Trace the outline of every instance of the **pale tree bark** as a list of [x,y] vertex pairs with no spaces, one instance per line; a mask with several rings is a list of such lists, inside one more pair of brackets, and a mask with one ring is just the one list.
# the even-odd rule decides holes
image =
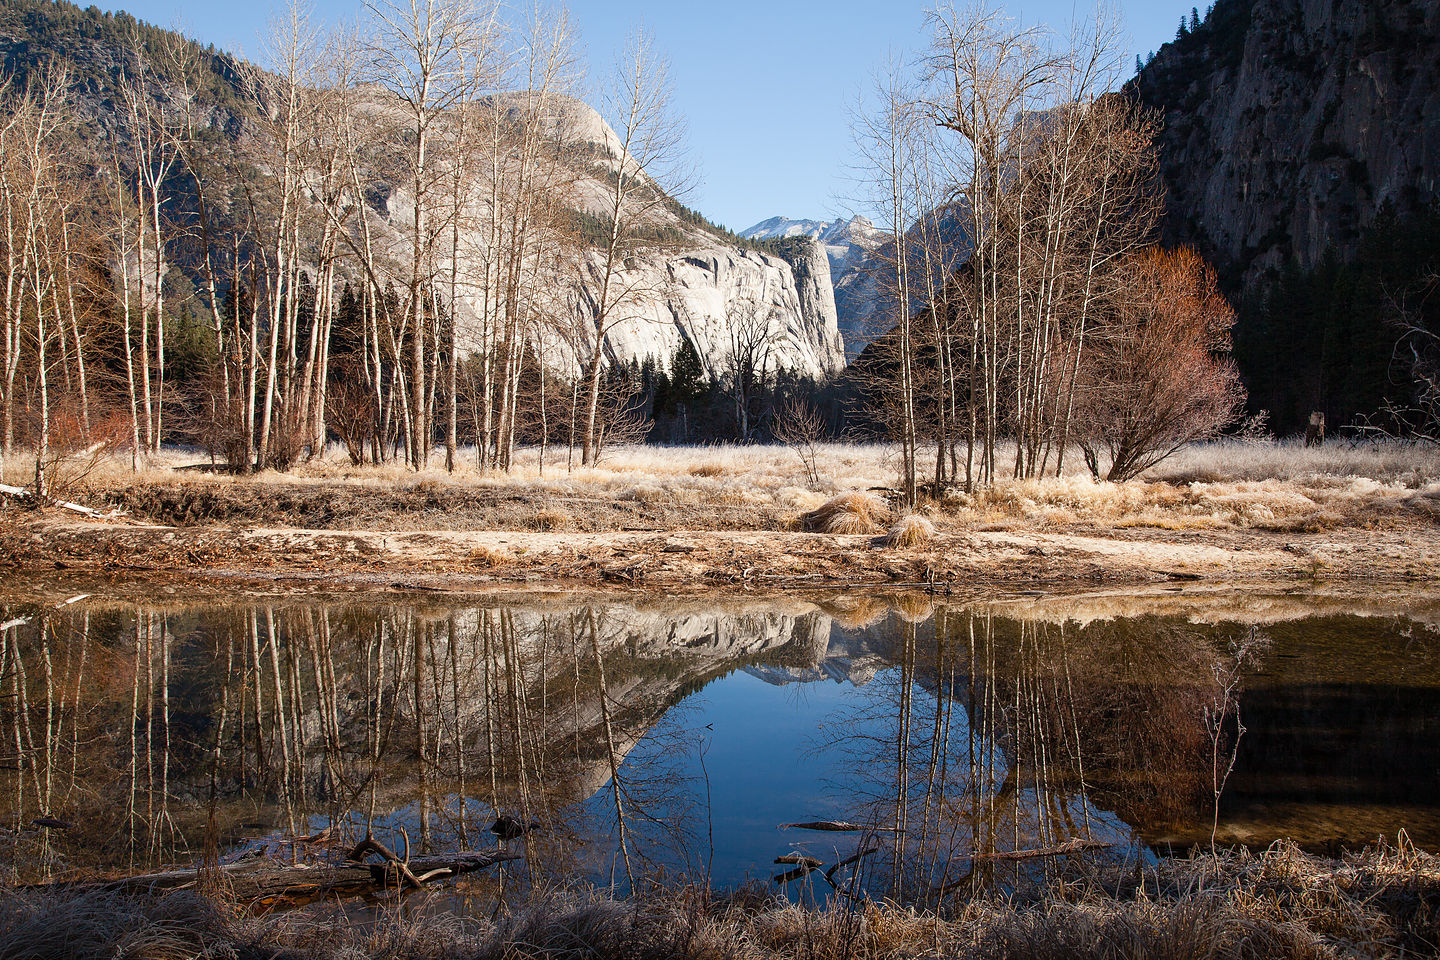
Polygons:
[[613,180],[605,212],[608,218],[604,242],[590,266],[591,276],[579,282],[595,288],[590,296],[589,355],[584,366],[585,390],[585,424],[582,436],[582,465],[592,464],[597,453],[598,412],[607,336],[617,324],[633,319],[637,309],[659,295],[654,283],[626,270],[625,261],[643,246],[643,228],[660,208],[681,189],[679,166],[683,130],[672,110],[668,63],[654,52],[652,39],[637,31],[616,68],[604,99],[620,142],[613,147],[610,158]]
[[403,329],[409,330],[408,357],[409,372],[408,459],[415,470],[427,467],[432,443],[431,379],[437,375],[432,352],[440,319],[434,315],[437,246],[445,235],[444,172],[448,143],[444,128],[449,111],[462,107],[472,91],[471,56],[487,42],[494,16],[467,0],[442,3],[437,0],[419,0],[405,4],[388,0],[368,5],[376,27],[369,47],[371,78],[396,99],[404,115],[403,132],[409,151],[403,176],[410,192],[409,257],[400,276],[405,288],[399,310]]

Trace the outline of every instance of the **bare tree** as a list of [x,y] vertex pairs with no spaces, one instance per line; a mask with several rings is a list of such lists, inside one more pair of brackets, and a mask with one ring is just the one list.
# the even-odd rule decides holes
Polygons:
[[586,332],[589,353],[583,365],[586,401],[581,463],[593,463],[597,430],[597,420],[607,336],[616,325],[634,319],[638,309],[659,296],[654,279],[644,271],[629,270],[627,262],[652,241],[646,235],[646,227],[682,188],[679,165],[683,128],[672,112],[668,63],[655,52],[653,40],[638,30],[632,37],[602,97],[618,138],[604,162],[611,184],[605,208],[604,237],[599,250],[583,258],[582,296],[589,319]]
[[781,405],[776,415],[773,430],[774,439],[792,448],[800,460],[808,482],[813,486],[819,486],[819,444],[826,435],[826,423],[824,417],[812,403],[803,399],[792,399]]
[[131,36],[120,84],[130,175],[134,184],[136,285],[139,326],[138,363],[143,433],[147,452],[158,453],[163,440],[165,381],[165,279],[170,267],[166,248],[170,232],[165,207],[168,198],[166,184],[179,159],[178,141],[181,131],[162,64],[154,61],[145,40],[136,32]]
[[1425,303],[1440,287],[1440,277],[1433,273],[1420,281],[1414,290],[1392,298],[1393,326],[1400,331],[1394,349],[1394,360],[1410,389],[1410,397],[1400,401],[1388,400],[1375,415],[1358,417],[1353,429],[1360,435],[1381,436],[1440,445],[1440,334],[1425,318]]
[[732,398],[737,436],[742,442],[750,439],[758,411],[752,408],[763,395],[772,370],[772,355],[779,336],[778,309],[771,303],[752,298],[735,300],[728,305],[725,320],[728,348],[724,358],[724,380]]
[[919,447],[926,434],[934,438],[934,490],[963,479],[967,488],[998,478],[997,442],[1014,440],[1013,477],[1061,472],[1078,403],[1093,313],[1120,277],[1119,265],[1152,239],[1161,203],[1155,177],[1154,118],[1110,89],[1117,75],[1114,21],[1100,16],[1060,43],[1039,29],[1018,29],[995,11],[979,4],[960,11],[945,7],[930,16],[935,39],[923,78],[912,86],[895,70],[879,84],[879,108],[856,124],[871,174],[875,207],[894,238],[882,251],[881,285],[890,329],[876,345],[873,375],[881,415],[900,443],[902,498],[913,503],[920,493]]
[[[475,92],[475,53],[488,42],[493,13],[467,0],[456,2],[383,0],[367,5],[375,24],[369,47],[371,80],[385,90],[400,110],[389,134],[407,147],[407,155],[397,159],[397,177],[407,188],[410,221],[406,226],[408,255],[397,255],[400,301],[392,306],[383,294],[376,298],[396,348],[404,347],[407,379],[402,382],[409,461],[417,471],[428,465],[432,441],[433,391],[440,341],[439,290],[442,280],[437,267],[446,235],[447,218],[460,212],[445,203],[448,185],[453,203],[453,177],[446,178],[446,148],[456,146],[445,127]],[[374,270],[373,283],[383,282]]]
[[884,368],[886,384],[878,385],[894,407],[893,427],[900,441],[900,490],[903,503],[913,506],[917,497],[917,418],[915,380],[916,367],[910,231],[914,214],[913,155],[919,151],[917,123],[921,118],[898,67],[892,66],[887,76],[877,80],[878,112],[861,116],[858,130],[861,149],[874,172],[873,203],[880,216],[880,223],[895,238],[884,250],[880,281],[884,314],[892,326]]

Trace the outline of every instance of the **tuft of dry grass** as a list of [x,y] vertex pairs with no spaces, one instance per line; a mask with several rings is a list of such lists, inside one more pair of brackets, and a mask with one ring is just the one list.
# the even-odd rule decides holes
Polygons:
[[820,601],[819,606],[840,628],[848,630],[861,630],[876,624],[885,618],[890,606],[880,598],[865,594],[855,594],[848,596],[839,596]]
[[932,598],[924,594],[904,593],[895,597],[893,601],[895,614],[903,621],[916,624],[925,623],[933,617],[935,612],[935,606]]
[[899,520],[889,529],[884,538],[884,546],[900,549],[911,549],[924,545],[934,538],[936,531],[934,524],[928,519],[918,514],[909,514]]
[[806,531],[840,535],[868,535],[883,532],[881,524],[889,519],[891,511],[882,499],[870,493],[853,492],[834,497],[815,509],[801,515],[801,523]]
[[574,525],[574,518],[567,510],[549,507],[543,507],[536,510],[532,523],[532,529],[547,531],[570,530]]
[[502,549],[496,549],[485,546],[479,546],[470,551],[466,559],[473,566],[484,569],[499,567],[511,564],[515,560],[510,553]]

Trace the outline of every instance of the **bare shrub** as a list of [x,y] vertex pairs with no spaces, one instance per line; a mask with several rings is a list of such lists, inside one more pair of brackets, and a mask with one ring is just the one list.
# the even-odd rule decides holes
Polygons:
[[358,378],[340,378],[330,384],[326,407],[328,425],[340,438],[344,444],[352,465],[359,465],[364,462],[367,449],[372,449],[376,435],[373,395]]
[[775,439],[791,448],[800,460],[808,481],[813,486],[819,485],[818,460],[820,442],[827,432],[824,418],[814,405],[802,398],[785,402],[777,413],[772,431]]
[[84,428],[71,406],[65,405],[52,412],[50,423],[50,439],[47,445],[43,472],[48,478],[46,495],[59,499],[67,499],[79,494],[88,478],[116,451],[125,447],[129,441],[128,420],[117,411],[93,418],[89,429]]
[[835,497],[819,507],[802,515],[800,519],[806,531],[840,535],[877,534],[883,531],[882,524],[890,519],[891,509],[877,496],[867,493],[854,492]]
[[1244,444],[1274,443],[1276,438],[1269,424],[1270,411],[1262,409],[1255,413],[1244,418],[1237,427],[1234,433],[1235,438]]
[[1080,401],[1080,444],[1093,475],[1100,478],[1100,448],[1109,454],[1108,481],[1124,481],[1137,476],[1187,444],[1215,438],[1238,417],[1244,396],[1237,369],[1229,356],[1235,314],[1218,289],[1213,269],[1190,249],[1167,251],[1154,249],[1133,257],[1123,272],[1106,314],[1094,333]]
[[616,389],[603,399],[599,409],[591,465],[598,465],[603,456],[618,446],[644,443],[649,434],[652,423],[645,411],[643,397],[629,392],[625,389]]

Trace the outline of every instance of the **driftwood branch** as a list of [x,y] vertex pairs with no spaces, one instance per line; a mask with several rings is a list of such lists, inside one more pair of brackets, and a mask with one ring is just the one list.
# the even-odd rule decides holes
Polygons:
[[419,888],[422,882],[411,870],[408,864],[409,845],[408,836],[401,833],[406,842],[406,855],[403,860],[382,843],[369,836],[359,842],[347,857],[347,861],[363,862],[365,856],[372,852],[380,856],[401,875],[412,888]]
[[801,854],[792,854],[779,857],[774,862],[778,865],[790,865],[795,868],[773,877],[773,881],[780,884],[784,884],[807,875],[811,872],[824,866],[824,862],[816,858]]
[[[397,871],[398,862],[372,863],[347,862],[339,864],[281,866],[265,860],[251,859],[210,869],[224,879],[236,903],[305,903],[324,897],[345,896],[368,892],[378,887],[419,885],[428,880],[481,870],[499,863],[522,859],[523,853],[494,849],[483,851],[469,851],[412,859],[405,867],[405,875]],[[191,888],[197,884],[200,870],[189,868],[104,881],[60,881],[31,885],[28,890],[63,889],[138,893]]]
[[[1109,848],[1115,844],[1083,838],[1076,838],[1051,847],[1011,851],[1002,851],[974,854],[968,857],[956,858],[971,861],[972,865],[984,862],[1009,861],[1013,862],[1067,855],[1092,849]],[[946,884],[939,889],[942,894],[947,893],[969,882],[974,866],[965,876]]]
[[1052,847],[976,854],[966,859],[974,861],[1017,861],[1065,855],[1090,849],[1107,848],[1114,844],[1081,838],[1077,838]]
[[877,853],[880,849],[878,843],[864,847],[845,859],[840,860],[826,870],[824,876],[827,882],[838,891],[840,891],[834,880],[834,875],[840,868],[857,862],[863,858]]
[[[775,860],[775,864],[795,864],[795,868],[774,877],[773,882],[784,884],[819,870],[824,866],[823,861],[806,855],[795,854],[780,857]],[[826,868],[822,875],[826,882],[839,893],[849,896],[848,892],[841,889],[834,880],[835,873],[839,870],[877,852],[881,849],[877,842],[863,847],[852,855],[840,860]]]
[[[95,518],[108,518],[119,516],[123,511],[118,507],[108,511],[101,511],[91,507],[65,500],[44,500],[48,504]],[[23,499],[34,499],[34,492],[26,488],[5,484],[0,484],[0,494],[8,495]]]

